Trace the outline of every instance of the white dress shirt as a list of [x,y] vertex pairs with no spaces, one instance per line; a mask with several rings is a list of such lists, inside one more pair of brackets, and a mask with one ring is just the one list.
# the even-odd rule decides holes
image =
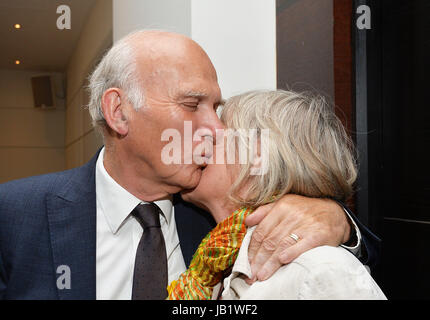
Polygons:
[[[248,249],[250,240],[255,227],[248,229],[230,276],[224,279],[224,289],[222,293],[222,299],[229,300],[335,300],[385,300],[386,297],[371,276],[363,264],[352,254],[344,248],[324,246],[311,249],[300,256],[291,263],[282,267],[268,280],[261,282],[256,282],[252,285],[248,285],[245,281],[245,277],[251,277],[251,269],[248,259]],[[220,284],[214,290],[212,298],[215,299],[219,296]]]
[[[130,214],[139,203],[145,203],[130,193],[118,184],[107,172],[103,164],[104,152],[104,147],[98,158],[96,166],[97,229],[96,260],[96,300],[131,300],[134,268],[136,253],[139,242],[143,233],[143,229],[137,220]],[[175,280],[187,269],[184,260],[180,246],[177,232],[173,205],[171,199],[155,201],[164,214],[160,216],[161,228],[165,241],[168,265],[168,282]]]
[[344,207],[344,211],[348,218],[352,223],[354,227],[354,230],[351,230],[351,232],[355,232],[357,241],[353,247],[344,245],[341,245],[341,248],[342,247],[349,251],[355,256],[358,258],[361,258],[362,254],[361,247],[361,237],[362,239],[361,233],[357,225],[348,212]]

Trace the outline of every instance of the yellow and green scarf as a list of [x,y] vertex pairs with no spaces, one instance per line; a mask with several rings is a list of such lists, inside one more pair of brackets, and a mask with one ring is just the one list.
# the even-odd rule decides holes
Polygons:
[[230,216],[215,227],[202,241],[195,253],[188,269],[181,275],[177,281],[174,281],[168,286],[169,300],[209,300],[212,296],[213,289],[217,284],[223,280],[223,275],[225,271],[232,267],[235,262],[243,240],[247,231],[244,220],[253,210],[248,208],[243,208],[236,211]]

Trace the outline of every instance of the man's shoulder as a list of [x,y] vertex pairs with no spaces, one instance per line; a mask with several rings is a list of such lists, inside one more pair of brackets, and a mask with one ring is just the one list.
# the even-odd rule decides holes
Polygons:
[[64,171],[57,172],[20,179],[0,184],[0,213],[3,214],[8,211],[13,211],[33,207],[35,209],[43,205],[47,194],[55,194],[62,190],[74,179],[83,173],[84,166]]
[[90,161],[82,166],[75,168],[63,171],[51,173],[15,180],[1,184],[0,185],[0,207],[4,200],[11,199],[18,199],[23,198],[25,199],[37,197],[43,197],[48,193],[55,193],[64,188],[67,184],[73,180],[80,181],[83,183],[87,183],[94,178],[95,167],[97,158],[100,150]]
[[81,191],[95,189],[95,181],[93,186],[89,186],[95,178],[94,169],[94,163],[89,162],[84,166],[64,171],[29,177],[0,184],[0,234],[5,233],[7,229],[11,229],[24,227],[29,224],[36,225],[43,223],[47,208],[47,202],[48,196],[57,196],[65,199],[69,199]]
[[35,176],[20,179],[7,182],[0,185],[0,191],[1,199],[5,199],[7,196],[13,196],[33,194],[38,194],[47,192],[56,189],[56,186],[60,185],[66,182],[73,177],[76,172],[79,168],[74,169]]

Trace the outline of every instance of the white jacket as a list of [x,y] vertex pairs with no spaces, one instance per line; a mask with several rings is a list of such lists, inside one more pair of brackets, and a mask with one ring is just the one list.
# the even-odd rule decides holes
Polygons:
[[[232,300],[328,300],[386,300],[386,297],[371,276],[364,265],[352,254],[342,247],[334,247],[324,246],[307,251],[291,263],[282,267],[271,277],[267,280],[262,282],[256,282],[252,285],[248,285],[244,279],[251,276],[251,270],[248,258],[248,247],[254,228],[250,228],[244,239],[236,261],[233,267],[231,275],[224,280],[224,288],[221,299]],[[220,283],[214,290],[213,299],[219,296]]]

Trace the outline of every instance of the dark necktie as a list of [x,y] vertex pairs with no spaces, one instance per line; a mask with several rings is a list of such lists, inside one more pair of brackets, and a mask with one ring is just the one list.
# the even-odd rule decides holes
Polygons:
[[139,222],[144,230],[137,249],[133,279],[132,300],[164,300],[167,296],[167,259],[164,238],[161,229],[159,216],[163,213],[156,204],[150,203],[146,204],[140,204],[133,210],[132,214]]

